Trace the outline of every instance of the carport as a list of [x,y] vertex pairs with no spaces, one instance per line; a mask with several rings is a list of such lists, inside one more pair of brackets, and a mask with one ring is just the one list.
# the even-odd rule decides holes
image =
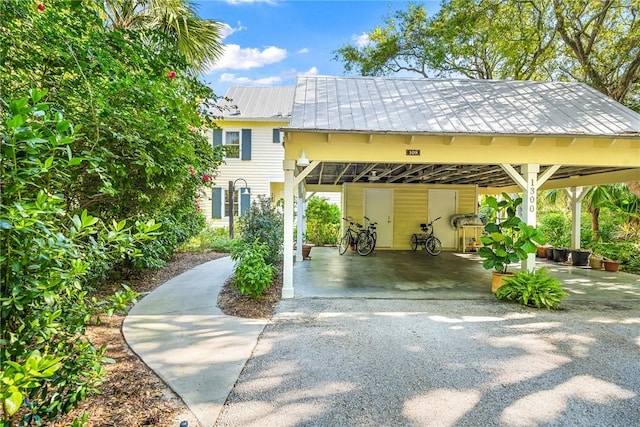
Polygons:
[[[418,230],[418,224],[432,219],[440,212],[446,212],[435,231],[453,249],[458,238],[448,221],[448,215],[477,213],[477,201],[480,194],[507,192],[525,194],[522,217],[528,224],[536,225],[537,190],[565,187],[571,194],[574,220],[580,217],[580,202],[588,187],[593,185],[640,180],[640,115],[583,84],[550,82],[465,80],[442,80],[316,76],[300,76],[297,81],[290,127],[285,129],[285,197],[284,298],[294,297],[293,263],[294,193],[297,188],[298,212],[304,211],[305,194],[309,191],[338,191],[342,193],[342,213],[359,221],[374,210],[379,224],[379,249],[408,250],[410,235]],[[579,226],[574,225],[572,247],[579,246]],[[533,255],[523,263],[523,268],[532,269],[536,260]],[[302,245],[302,233],[298,233],[298,252]],[[302,219],[299,214],[298,228],[302,229]]]

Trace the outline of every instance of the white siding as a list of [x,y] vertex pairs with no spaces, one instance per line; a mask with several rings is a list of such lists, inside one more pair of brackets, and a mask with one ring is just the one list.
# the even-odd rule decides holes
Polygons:
[[[218,124],[224,129],[235,130],[250,128],[252,132],[251,160],[230,159],[218,169],[218,175],[214,181],[214,186],[222,188],[226,193],[230,182],[242,177],[246,181],[251,191],[251,201],[257,200],[258,194],[270,198],[270,182],[284,182],[283,160],[284,156],[284,149],[281,143],[273,143],[273,128],[287,127],[287,122],[278,122],[270,121],[265,123],[255,122],[234,123],[230,122]],[[228,218],[212,219],[212,197],[211,190],[207,188],[207,195],[200,200],[200,205],[205,216],[214,227],[228,226]],[[241,181],[236,184],[236,189],[243,187],[245,183]],[[211,141],[212,143],[212,132],[209,132]]]

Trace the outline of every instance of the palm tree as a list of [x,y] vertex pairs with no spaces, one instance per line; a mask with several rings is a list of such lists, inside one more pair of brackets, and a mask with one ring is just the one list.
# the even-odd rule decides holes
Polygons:
[[107,25],[115,29],[128,30],[150,29],[159,30],[171,39],[193,68],[197,70],[201,70],[221,56],[223,52],[221,37],[222,24],[213,20],[202,19],[197,16],[196,7],[190,0],[113,0],[105,4],[105,9],[107,17]]

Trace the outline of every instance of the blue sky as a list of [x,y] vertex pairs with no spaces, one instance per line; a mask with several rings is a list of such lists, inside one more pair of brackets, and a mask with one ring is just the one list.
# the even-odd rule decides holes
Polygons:
[[[225,46],[225,54],[203,74],[203,80],[215,90],[216,94],[223,95],[230,86],[271,85],[294,86],[296,74],[345,75],[341,62],[332,59],[334,51],[346,43],[365,42],[364,33],[383,23],[383,18],[392,12],[406,8],[408,2],[383,0],[379,1],[359,0],[342,1],[270,0],[196,0],[199,17],[215,20],[224,24],[223,42]],[[440,1],[412,2],[424,3],[430,15],[438,9]]]

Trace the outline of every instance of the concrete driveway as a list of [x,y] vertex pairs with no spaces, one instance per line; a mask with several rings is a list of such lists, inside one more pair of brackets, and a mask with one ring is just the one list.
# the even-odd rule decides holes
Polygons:
[[490,293],[490,273],[483,270],[475,256],[444,253],[435,258],[423,253],[379,252],[367,258],[351,254],[341,257],[331,248],[313,248],[311,261],[295,264],[296,299],[282,301],[274,318],[265,328],[219,416],[215,426],[626,426],[640,426],[640,285],[638,276],[606,273],[548,263],[548,268],[562,279],[571,294],[559,312],[532,309],[497,301]]

